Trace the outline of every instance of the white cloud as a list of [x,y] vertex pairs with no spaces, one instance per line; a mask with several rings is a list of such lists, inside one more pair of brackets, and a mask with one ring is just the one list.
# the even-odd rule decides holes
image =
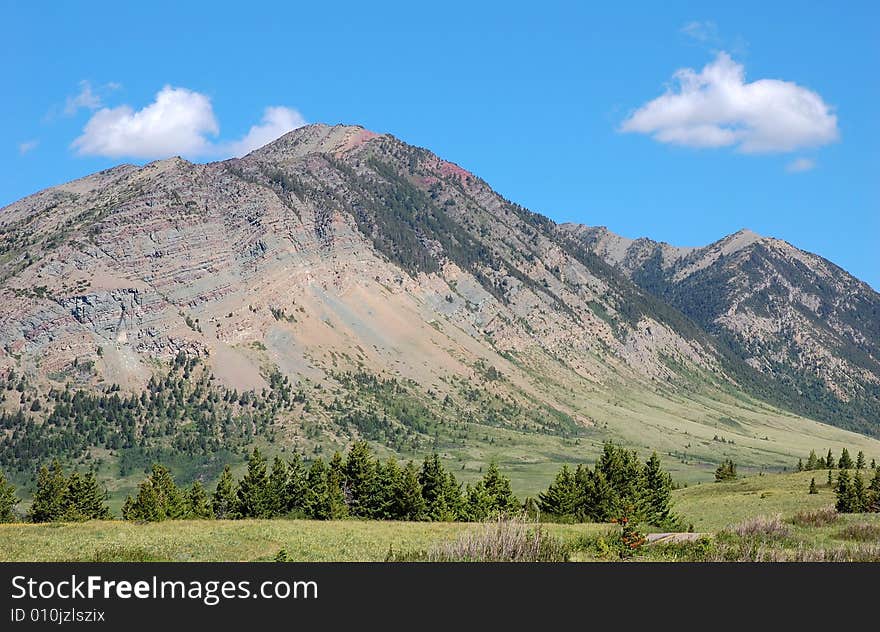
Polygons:
[[22,142],[18,145],[19,154],[24,155],[36,149],[39,144],[39,140],[35,139]]
[[261,123],[252,126],[247,134],[242,139],[227,144],[225,154],[240,157],[273,141],[289,131],[306,125],[306,121],[297,110],[281,106],[270,106],[265,109]]
[[[95,110],[102,105],[102,98],[92,90],[91,82],[84,80],[80,82],[80,92],[74,96],[67,97],[63,112],[65,116],[73,116],[81,109]],[[107,84],[111,86],[117,84]]]
[[101,109],[90,118],[81,135],[71,145],[81,155],[97,155],[109,157],[163,158],[175,155],[204,155],[212,146],[206,136],[219,134],[219,128],[209,99],[204,95],[182,88],[166,86],[158,92],[154,101],[142,109],[135,112],[129,105]]
[[798,173],[808,171],[813,169],[817,166],[814,160],[806,158],[799,158],[786,165],[786,171],[790,173]]
[[267,107],[259,124],[252,126],[244,137],[236,141],[217,142],[211,138],[219,135],[219,125],[209,98],[203,94],[179,87],[165,86],[157,94],[153,102],[138,111],[127,105],[99,110],[88,121],[81,135],[71,145],[79,155],[92,155],[116,158],[127,157],[146,159],[166,158],[173,155],[222,157],[241,156],[306,123],[301,114],[293,109],[280,106]]
[[734,146],[746,153],[783,152],[830,143],[838,138],[837,117],[818,94],[794,83],[772,79],[762,79],[746,84],[744,67],[732,60],[728,53],[722,52],[699,72],[689,68],[678,70],[674,75],[678,89],[668,89],[665,94],[643,105],[622,123],[620,131],[648,134],[660,142],[697,147],[713,147]]

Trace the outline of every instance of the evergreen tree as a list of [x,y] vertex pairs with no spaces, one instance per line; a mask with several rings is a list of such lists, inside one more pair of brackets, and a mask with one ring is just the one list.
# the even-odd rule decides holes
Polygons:
[[183,519],[187,513],[187,504],[185,494],[176,484],[169,468],[160,464],[154,464],[151,470],[150,479],[158,500],[161,519]]
[[285,512],[301,512],[304,506],[307,484],[307,473],[300,457],[297,453],[293,457],[288,463],[288,481],[285,499]]
[[852,513],[856,504],[852,482],[848,471],[845,469],[839,473],[837,483],[835,490],[836,494],[836,507],[839,513]]
[[492,511],[492,499],[487,492],[485,486],[484,482],[481,480],[473,485],[467,484],[465,492],[465,507],[464,514],[467,520],[473,522],[479,522],[487,519]]
[[501,474],[496,464],[491,462],[482,480],[486,493],[490,499],[490,513],[509,514],[517,512],[521,509],[521,505],[512,492],[509,479]]
[[815,450],[811,450],[807,461],[805,467],[806,470],[810,471],[814,470],[819,469],[819,460],[817,457]]
[[876,460],[875,458],[872,458],[871,465],[871,469],[877,469],[877,465]]
[[803,472],[805,468],[804,465],[802,458],[801,460],[800,458],[797,464],[797,471],[799,472]]
[[344,463],[340,454],[336,452],[328,470],[327,481],[327,507],[330,519],[339,519],[348,515],[348,511],[347,496],[345,488],[345,484]]
[[147,521],[152,522],[164,520],[165,518],[160,506],[159,497],[153,485],[152,480],[148,477],[142,481],[139,487],[138,493],[135,498],[127,497],[122,509],[122,513],[123,519],[131,521]]
[[84,476],[80,476],[78,472],[73,472],[68,480],[63,502],[63,519],[71,521],[84,521],[92,519],[100,519],[105,520],[111,517],[109,508],[106,504],[107,492],[98,482],[94,470],[89,470]]
[[307,488],[304,505],[304,509],[307,515],[314,519],[327,520],[341,517],[344,513],[344,506],[342,491],[339,485],[338,474],[333,473],[322,459],[318,458],[312,464],[309,470],[307,480]]
[[831,487],[834,483],[833,479],[832,470],[828,468],[827,479],[827,485]]
[[868,488],[868,500],[869,502],[867,510],[871,512],[880,512],[880,469],[875,469],[871,482]]
[[287,495],[289,483],[289,473],[288,466],[280,457],[276,456],[273,461],[272,469],[268,479],[267,500],[267,516],[274,517],[282,516],[287,513]]
[[809,488],[809,494],[812,495],[818,494],[818,490],[816,485],[815,478],[811,478],[811,480]]
[[64,509],[64,499],[67,489],[67,481],[60,463],[58,459],[54,459],[50,470],[45,465],[40,468],[37,478],[37,486],[28,515],[31,521],[36,523],[58,521],[63,519]]
[[847,448],[843,448],[838,464],[838,469],[853,469],[853,462],[848,452]]
[[396,491],[400,486],[401,471],[394,457],[389,457],[385,462],[377,466],[377,475],[376,492],[374,496],[372,514],[376,519],[399,519],[397,499],[395,497]]
[[561,517],[569,516],[573,517],[578,508],[578,500],[580,496],[574,476],[567,464],[563,466],[545,492],[539,493],[538,498],[540,510],[545,513]]
[[827,469],[831,469],[835,468],[837,462],[836,461],[833,456],[831,449],[829,448],[825,461]]
[[409,521],[418,521],[424,519],[426,506],[418,476],[418,471],[413,462],[409,461],[402,470],[398,480],[398,487],[395,495],[397,499],[397,515],[399,519]]
[[715,472],[715,479],[717,482],[724,481],[733,480],[737,478],[736,464],[734,463],[732,459],[725,459],[718,467]]
[[15,507],[20,501],[15,492],[15,488],[6,478],[4,473],[0,470],[0,523],[8,523],[17,521]]
[[211,499],[211,507],[214,517],[218,519],[231,519],[236,517],[237,496],[236,491],[236,485],[229,465],[226,464]]
[[418,481],[421,487],[426,506],[426,518],[433,521],[452,521],[457,520],[461,504],[461,494],[460,487],[452,473],[447,473],[436,452],[425,458],[418,476]]
[[861,472],[857,471],[853,477],[852,490],[852,495],[853,501],[852,508],[852,512],[856,513],[865,512],[870,504],[870,500],[868,494]]
[[377,474],[376,469],[376,462],[366,441],[357,441],[352,446],[344,465],[344,474],[349,500],[351,516],[369,517],[374,512],[373,501],[375,495]]
[[187,493],[187,518],[194,519],[209,519],[213,517],[213,513],[207,493],[204,487],[200,481],[196,479]]
[[865,457],[864,452],[860,450],[857,455],[855,466],[857,470],[861,470],[866,468],[866,461]]
[[662,469],[658,455],[655,451],[648,460],[644,469],[644,484],[643,509],[642,514],[646,522],[653,526],[670,529],[677,529],[680,525],[680,520],[673,514],[671,497],[672,487],[672,480],[670,474]]
[[267,464],[259,449],[255,447],[249,459],[246,474],[239,483],[236,496],[237,500],[236,513],[243,518],[265,518],[270,516],[269,493],[269,481],[267,473]]

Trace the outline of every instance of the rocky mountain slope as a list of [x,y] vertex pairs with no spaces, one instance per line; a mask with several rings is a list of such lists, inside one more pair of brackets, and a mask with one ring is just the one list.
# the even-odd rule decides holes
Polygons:
[[[778,356],[732,354],[722,331],[759,331],[768,344],[809,351],[849,379],[876,384],[876,354],[858,337],[877,330],[877,314],[864,314],[861,302],[834,305],[850,336],[791,336],[768,323],[784,314],[807,314],[814,294],[810,279],[786,277],[767,287],[774,312],[758,314],[763,294],[739,299],[721,325],[666,290],[668,283],[701,283],[726,297],[730,283],[712,251],[734,260],[721,244],[693,252],[658,246],[649,254],[610,237],[597,249],[588,230],[560,226],[500,197],[479,177],[420,148],[353,126],[310,125],[289,134],[241,159],[201,165],[174,158],[139,166],[124,165],[36,194],[0,210],[0,373],[4,388],[0,460],[20,469],[56,449],[73,459],[145,460],[171,452],[208,464],[214,451],[266,440],[278,448],[316,452],[364,436],[399,453],[436,448],[468,472],[494,457],[522,466],[524,479],[562,460],[586,459],[604,437],[675,455],[689,476],[700,477],[725,453],[755,466],[788,464],[794,451],[807,446],[877,444],[805,419],[761,400],[759,390],[746,388]],[[835,363],[819,351],[846,338],[866,356]],[[861,416],[859,394],[847,383],[842,408]],[[846,274],[825,263],[837,285]]]
[[790,409],[837,425],[875,434],[880,413],[880,294],[824,258],[798,249],[784,241],[761,236],[745,229],[702,248],[678,248],[646,239],[630,240],[614,235],[606,229],[564,224],[559,230],[576,237],[585,248],[604,259],[645,290],[685,313],[734,355],[761,373],[767,382],[755,381],[751,386],[756,393]]

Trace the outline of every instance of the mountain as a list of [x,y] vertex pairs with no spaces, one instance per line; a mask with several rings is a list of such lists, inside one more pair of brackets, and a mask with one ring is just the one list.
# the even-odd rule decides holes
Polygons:
[[[704,480],[722,458],[733,457],[743,468],[784,467],[811,449],[853,447],[880,454],[877,441],[815,421],[841,422],[782,399],[759,350],[740,352],[736,336],[686,300],[690,287],[720,295],[711,310],[733,300],[748,322],[730,331],[757,332],[790,355],[800,348],[848,356],[835,375],[848,395],[838,405],[860,430],[876,434],[877,426],[861,414],[874,404],[856,386],[877,382],[875,346],[859,338],[877,330],[877,314],[862,311],[868,288],[825,262],[823,287],[852,302],[835,304],[836,321],[846,325],[803,339],[799,330],[774,330],[767,321],[807,313],[815,277],[804,274],[770,286],[773,313],[761,313],[762,294],[749,300],[732,267],[716,272],[716,251],[735,263],[751,235],[695,251],[593,236],[595,229],[559,225],[501,197],[476,175],[425,150],[355,126],[309,125],[241,158],[200,165],[176,157],[139,166],[124,165],[37,193],[0,210],[0,391],[2,398],[0,466],[21,473],[50,455],[99,464],[106,477],[124,481],[155,458],[174,463],[188,477],[213,477],[225,458],[238,458],[253,443],[310,455],[343,448],[356,436],[404,457],[436,450],[459,467],[465,481],[492,459],[504,462],[520,491],[539,490],[559,462],[592,459],[605,439],[664,453],[681,480]],[[793,263],[765,244],[753,269]]]
[[877,435],[880,416],[880,294],[826,259],[798,249],[782,240],[761,236],[745,229],[702,248],[678,248],[646,239],[627,240],[604,229],[568,224],[559,229],[575,237],[588,251],[596,254],[648,292],[681,311],[711,335],[736,358],[741,359],[766,379],[751,383],[751,391],[790,410],[860,432]]

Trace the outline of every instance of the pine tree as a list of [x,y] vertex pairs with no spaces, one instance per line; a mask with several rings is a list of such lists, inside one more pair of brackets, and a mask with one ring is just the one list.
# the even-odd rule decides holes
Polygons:
[[127,497],[122,509],[122,513],[123,519],[131,521],[145,521],[152,522],[164,520],[165,518],[160,506],[159,497],[153,485],[152,480],[148,477],[142,481],[139,486],[138,493],[135,498]]
[[187,518],[194,519],[209,519],[213,517],[213,514],[207,493],[204,487],[200,481],[196,479],[187,493]]
[[853,501],[852,508],[852,512],[857,513],[866,511],[870,503],[867,490],[863,479],[861,473],[857,471],[853,478],[852,489],[852,495]]
[[680,520],[673,514],[671,497],[672,487],[672,480],[670,475],[661,468],[660,459],[655,451],[646,463],[644,471],[644,486],[643,509],[642,513],[648,524],[658,527],[670,529],[677,529],[680,525]]
[[838,464],[838,469],[853,469],[853,462],[848,452],[847,448],[843,448]]
[[836,494],[836,507],[839,513],[850,513],[854,511],[855,501],[853,491],[853,486],[848,471],[845,469],[839,473],[837,483],[835,490]]
[[236,485],[229,465],[226,464],[211,499],[211,507],[215,518],[220,519],[231,519],[236,517],[237,496],[236,491]]
[[716,482],[732,480],[737,478],[736,464],[734,463],[732,459],[725,459],[718,467],[715,472],[715,478]]
[[319,458],[314,461],[309,469],[307,477],[306,493],[303,505],[304,510],[307,516],[314,519],[323,520],[330,519],[332,513],[329,508],[328,497],[328,469],[323,459]]
[[398,507],[397,514],[400,520],[415,521],[423,520],[426,507],[421,486],[418,479],[418,471],[413,462],[409,461],[404,467],[398,480],[398,487],[395,495],[397,499]]
[[386,461],[377,466],[377,479],[372,514],[376,519],[399,519],[397,499],[395,497],[396,491],[400,486],[399,479],[402,474],[396,460],[390,456]]
[[482,480],[486,493],[490,499],[490,512],[497,514],[511,514],[517,512],[521,509],[521,505],[512,492],[509,479],[501,474],[496,464],[491,462]]
[[807,461],[805,467],[806,470],[810,471],[814,470],[819,469],[819,460],[817,457],[815,450],[811,450]]
[[876,460],[875,458],[872,458],[871,465],[871,469],[877,469],[877,465]]
[[276,517],[281,516],[287,513],[287,494],[289,482],[289,473],[288,466],[280,457],[276,456],[273,461],[271,472],[269,475],[267,494],[267,515],[271,517]]
[[58,459],[54,459],[50,470],[45,465],[40,468],[37,478],[37,486],[29,512],[29,517],[31,521],[36,523],[58,521],[63,519],[64,509],[64,499],[67,489],[67,481],[60,463]]
[[811,480],[809,488],[809,494],[812,495],[818,494],[818,490],[816,485],[815,478],[811,478]]
[[285,512],[302,512],[305,500],[307,481],[307,474],[299,454],[294,454],[293,458],[288,462],[288,482],[285,499]]
[[825,461],[827,469],[833,469],[836,465],[836,461],[833,456],[831,449],[829,448]]
[[459,485],[451,472],[447,473],[436,452],[425,458],[420,471],[418,479],[426,505],[426,518],[433,521],[455,521],[458,517],[461,503],[460,498],[461,494]]
[[797,471],[799,472],[803,472],[805,468],[804,465],[802,458],[801,460],[800,458],[797,464]]
[[366,441],[357,441],[352,446],[345,461],[344,468],[345,485],[350,501],[350,513],[355,516],[368,517],[373,513],[373,499],[375,494],[376,478],[376,463],[368,444]]
[[106,504],[107,492],[98,482],[94,470],[89,470],[84,476],[80,476],[78,472],[73,472],[68,480],[63,502],[63,519],[71,521],[84,521],[92,519],[100,519],[105,520],[111,517],[109,508]]
[[560,517],[570,516],[574,517],[577,507],[577,503],[579,495],[574,475],[567,465],[563,466],[545,492],[539,493],[538,498],[540,510],[545,513]]
[[348,509],[345,485],[344,463],[340,454],[336,452],[328,470],[327,481],[327,507],[330,519],[339,519],[348,515]]
[[880,512],[880,469],[875,469],[871,482],[868,488],[868,496],[869,504],[867,510],[871,512]]
[[860,450],[857,455],[855,466],[856,470],[862,470],[866,468],[866,461],[865,457],[864,452]]
[[20,501],[15,492],[15,488],[7,479],[4,473],[0,470],[0,523],[6,523],[15,522],[17,519],[15,511],[15,507]]
[[834,483],[833,479],[832,470],[828,468],[827,479],[827,485],[831,487]]
[[187,506],[185,494],[176,484],[169,468],[160,464],[153,464],[149,478],[158,500],[159,510],[163,520],[168,519],[172,520],[184,518],[187,512]]
[[481,480],[473,485],[467,484],[465,491],[465,509],[464,513],[468,521],[475,522],[479,522],[487,519],[492,511],[492,499],[487,492],[485,486],[484,482]]
[[243,518],[264,518],[269,516],[269,481],[267,473],[267,464],[259,449],[255,447],[249,459],[246,474],[239,483],[236,496],[237,498],[236,513]]

